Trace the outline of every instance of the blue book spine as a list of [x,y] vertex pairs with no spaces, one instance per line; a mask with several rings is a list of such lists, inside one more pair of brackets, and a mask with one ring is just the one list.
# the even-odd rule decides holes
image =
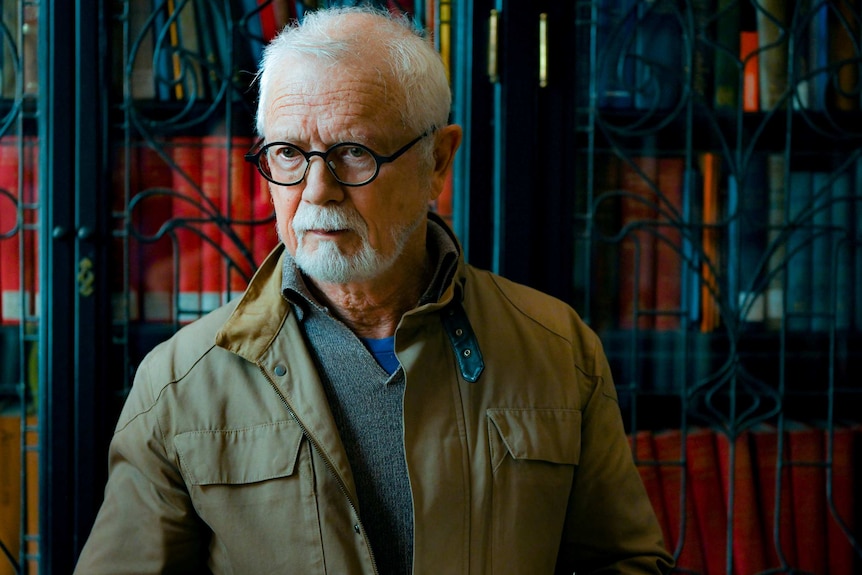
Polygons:
[[812,285],[811,279],[812,261],[810,207],[812,192],[812,171],[791,171],[786,191],[788,202],[788,237],[786,245],[787,266],[786,271],[785,324],[788,331],[809,331],[811,326],[810,318]]
[[154,36],[153,49],[153,67],[155,74],[155,94],[157,99],[161,101],[169,101],[174,99],[174,88],[175,84],[173,64],[173,48],[171,44],[170,26],[168,24],[167,4],[166,0],[153,0],[153,9],[152,32]]
[[768,276],[766,298],[766,322],[768,329],[775,330],[780,329],[784,311],[784,262],[786,255],[785,245],[782,233],[785,215],[785,193],[786,163],[783,154],[770,154],[767,159],[767,173],[769,193],[767,248],[770,254],[770,258],[767,271]]
[[813,110],[823,111],[826,107],[827,86],[829,79],[829,47],[830,43],[828,26],[829,6],[826,1],[815,5],[809,26],[808,43],[808,57],[807,84],[809,92],[808,97],[808,107]]
[[833,235],[831,226],[832,200],[832,184],[833,174],[828,172],[814,172],[812,179],[813,198],[812,229],[811,306],[812,318],[811,327],[813,331],[822,332],[828,331],[834,322],[831,313],[836,284],[833,263]]
[[730,173],[727,178],[726,202],[724,215],[727,222],[725,246],[724,251],[726,258],[724,265],[724,284],[723,288],[724,298],[728,305],[735,307],[739,300],[740,286],[739,279],[740,257],[740,240],[739,187],[738,174]]
[[751,162],[744,179],[743,191],[739,199],[740,208],[739,215],[740,252],[739,257],[739,288],[737,299],[740,319],[745,322],[762,323],[766,320],[766,286],[762,279],[767,253],[769,212],[769,187],[767,173],[766,157],[755,157]]
[[855,286],[854,295],[855,293],[853,315],[854,313],[854,325],[857,332],[862,332],[862,289],[859,288],[862,286],[862,157],[856,161],[855,182],[853,187],[854,193],[854,201],[852,205],[852,211],[854,223],[854,261],[854,278],[853,285]]
[[638,7],[639,17],[636,28],[636,56],[635,63],[636,81],[635,108],[645,110],[667,110],[673,108],[678,102],[682,92],[683,78],[682,70],[691,70],[691,66],[686,66],[684,59],[683,33],[676,13],[677,9],[675,3],[668,0],[647,0],[639,3]]
[[851,195],[853,174],[846,170],[837,176],[832,185],[831,225],[833,232],[833,251],[835,259],[835,283],[834,298],[832,302],[836,329],[845,330],[850,328],[852,321],[853,289],[852,277],[853,265],[853,230],[851,224],[851,214],[854,208]]
[[682,201],[683,233],[681,246],[683,259],[682,276],[681,307],[686,313],[686,317],[691,326],[697,326],[700,320],[701,264],[700,254],[701,248],[700,243],[701,235],[700,220],[702,216],[702,191],[700,184],[702,177],[699,171],[695,168],[689,167],[684,172],[684,185]]
[[596,79],[596,100],[599,108],[622,109],[630,109],[633,105],[633,91],[635,84],[634,34],[637,13],[634,0],[608,0],[600,3],[598,17]]
[[239,6],[241,11],[240,18],[240,36],[243,40],[248,60],[245,64],[254,66],[253,70],[256,70],[261,59],[265,42],[260,14],[260,7],[257,0],[242,0]]

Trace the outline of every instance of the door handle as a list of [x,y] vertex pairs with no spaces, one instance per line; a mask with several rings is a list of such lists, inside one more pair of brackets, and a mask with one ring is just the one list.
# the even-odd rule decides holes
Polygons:
[[547,13],[541,13],[539,17],[539,87],[544,88],[548,86],[548,57],[547,34]]
[[488,53],[487,72],[490,82],[495,83],[499,82],[498,53],[499,44],[498,43],[498,35],[499,13],[495,8],[490,11],[488,30]]

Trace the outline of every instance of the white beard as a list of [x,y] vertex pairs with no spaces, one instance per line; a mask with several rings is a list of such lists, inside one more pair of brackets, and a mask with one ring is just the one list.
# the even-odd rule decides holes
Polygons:
[[[297,242],[294,260],[301,271],[319,282],[340,284],[368,280],[380,275],[392,267],[403,251],[409,237],[425,219],[425,213],[408,225],[394,228],[391,233],[395,248],[387,255],[379,252],[372,247],[368,239],[368,229],[366,223],[355,209],[327,206],[315,206],[308,204],[300,204],[292,223]],[[334,241],[318,240],[315,250],[308,247],[304,241],[305,232],[312,229],[332,231],[337,230],[350,230],[359,237],[361,244],[360,250],[352,255],[344,255]]]

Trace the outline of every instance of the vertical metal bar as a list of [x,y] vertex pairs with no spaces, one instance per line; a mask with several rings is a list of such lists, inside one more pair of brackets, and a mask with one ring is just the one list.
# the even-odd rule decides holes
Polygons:
[[473,65],[484,58],[488,31],[486,17],[493,5],[493,0],[453,1],[453,36],[452,77],[453,100],[452,121],[464,127],[464,138],[455,160],[453,182],[453,226],[461,241],[466,259],[475,265],[491,268],[492,190],[493,149],[492,145],[493,87],[488,81],[485,67]]
[[60,0],[42,0],[40,5],[38,134],[41,153],[39,161],[42,203],[40,244],[40,295],[39,378],[40,478],[38,556],[38,573],[70,573],[94,518],[102,482],[93,476],[103,467],[94,460],[105,452],[97,443],[107,435],[98,423],[97,382],[104,381],[105,360],[96,354],[107,348],[109,324],[106,253],[108,244],[107,211],[102,182],[105,164],[102,143],[106,126],[107,83],[100,62],[108,36],[102,21],[102,0],[81,0],[71,3]]
[[75,170],[74,174],[75,222],[75,285],[72,290],[75,303],[74,339],[76,343],[73,388],[74,405],[72,442],[74,467],[71,482],[75,504],[71,540],[72,559],[76,558],[95,518],[104,482],[103,471],[110,425],[101,398],[109,397],[107,382],[109,367],[102,350],[110,349],[111,301],[108,277],[112,267],[107,260],[111,243],[109,186],[105,182],[108,162],[105,156],[108,121],[107,115],[110,83],[106,78],[102,55],[107,54],[109,31],[103,20],[104,9],[102,0],[77,0],[76,5],[75,71]]
[[[495,273],[506,273],[504,264],[506,228],[504,220],[506,208],[505,195],[503,188],[504,180],[502,172],[505,160],[503,147],[506,136],[503,110],[505,94],[500,84],[498,54],[499,56],[499,10],[493,9],[489,18],[488,65],[488,79],[493,85],[493,123],[494,127],[492,143],[493,155],[493,178],[492,197],[493,219],[492,237],[491,268]],[[497,6],[504,0],[497,0]]]
[[464,73],[465,64],[472,61],[472,35],[469,30],[472,19],[471,2],[456,2],[453,11],[453,55],[450,65],[450,77],[453,100],[451,116],[454,123],[461,125],[464,130],[462,143],[453,165],[453,225],[455,233],[461,240],[466,257],[469,257],[469,236],[466,223],[469,216],[469,202],[464,199],[469,194],[470,148],[471,144],[470,125],[471,119],[469,103],[471,101],[472,83],[469,73]]
[[40,426],[39,483],[39,573],[70,572],[73,555],[73,524],[75,497],[70,491],[74,456],[72,440],[74,403],[73,350],[69,342],[74,341],[72,284],[74,255],[74,189],[72,184],[75,172],[74,145],[75,98],[74,79],[75,29],[68,24],[74,21],[74,4],[63,0],[43,0],[39,7],[39,63],[38,134],[40,145],[39,170],[43,203],[40,240],[41,316],[39,371],[39,422]]

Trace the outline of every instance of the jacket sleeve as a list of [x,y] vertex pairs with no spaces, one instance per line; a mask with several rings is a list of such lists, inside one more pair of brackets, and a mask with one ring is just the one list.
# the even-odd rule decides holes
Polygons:
[[673,565],[673,558],[664,547],[660,526],[632,457],[624,429],[616,392],[606,358],[597,337],[594,358],[598,375],[586,377],[593,382],[590,390],[582,390],[587,396],[582,420],[581,455],[569,501],[565,528],[556,571],[561,574],[603,573],[648,574],[667,573]]
[[75,569],[76,574],[97,575],[101,574],[206,573],[206,555],[209,537],[208,531],[195,512],[179,471],[168,453],[159,423],[158,406],[144,361],[138,373],[109,448],[109,475],[103,503]]

